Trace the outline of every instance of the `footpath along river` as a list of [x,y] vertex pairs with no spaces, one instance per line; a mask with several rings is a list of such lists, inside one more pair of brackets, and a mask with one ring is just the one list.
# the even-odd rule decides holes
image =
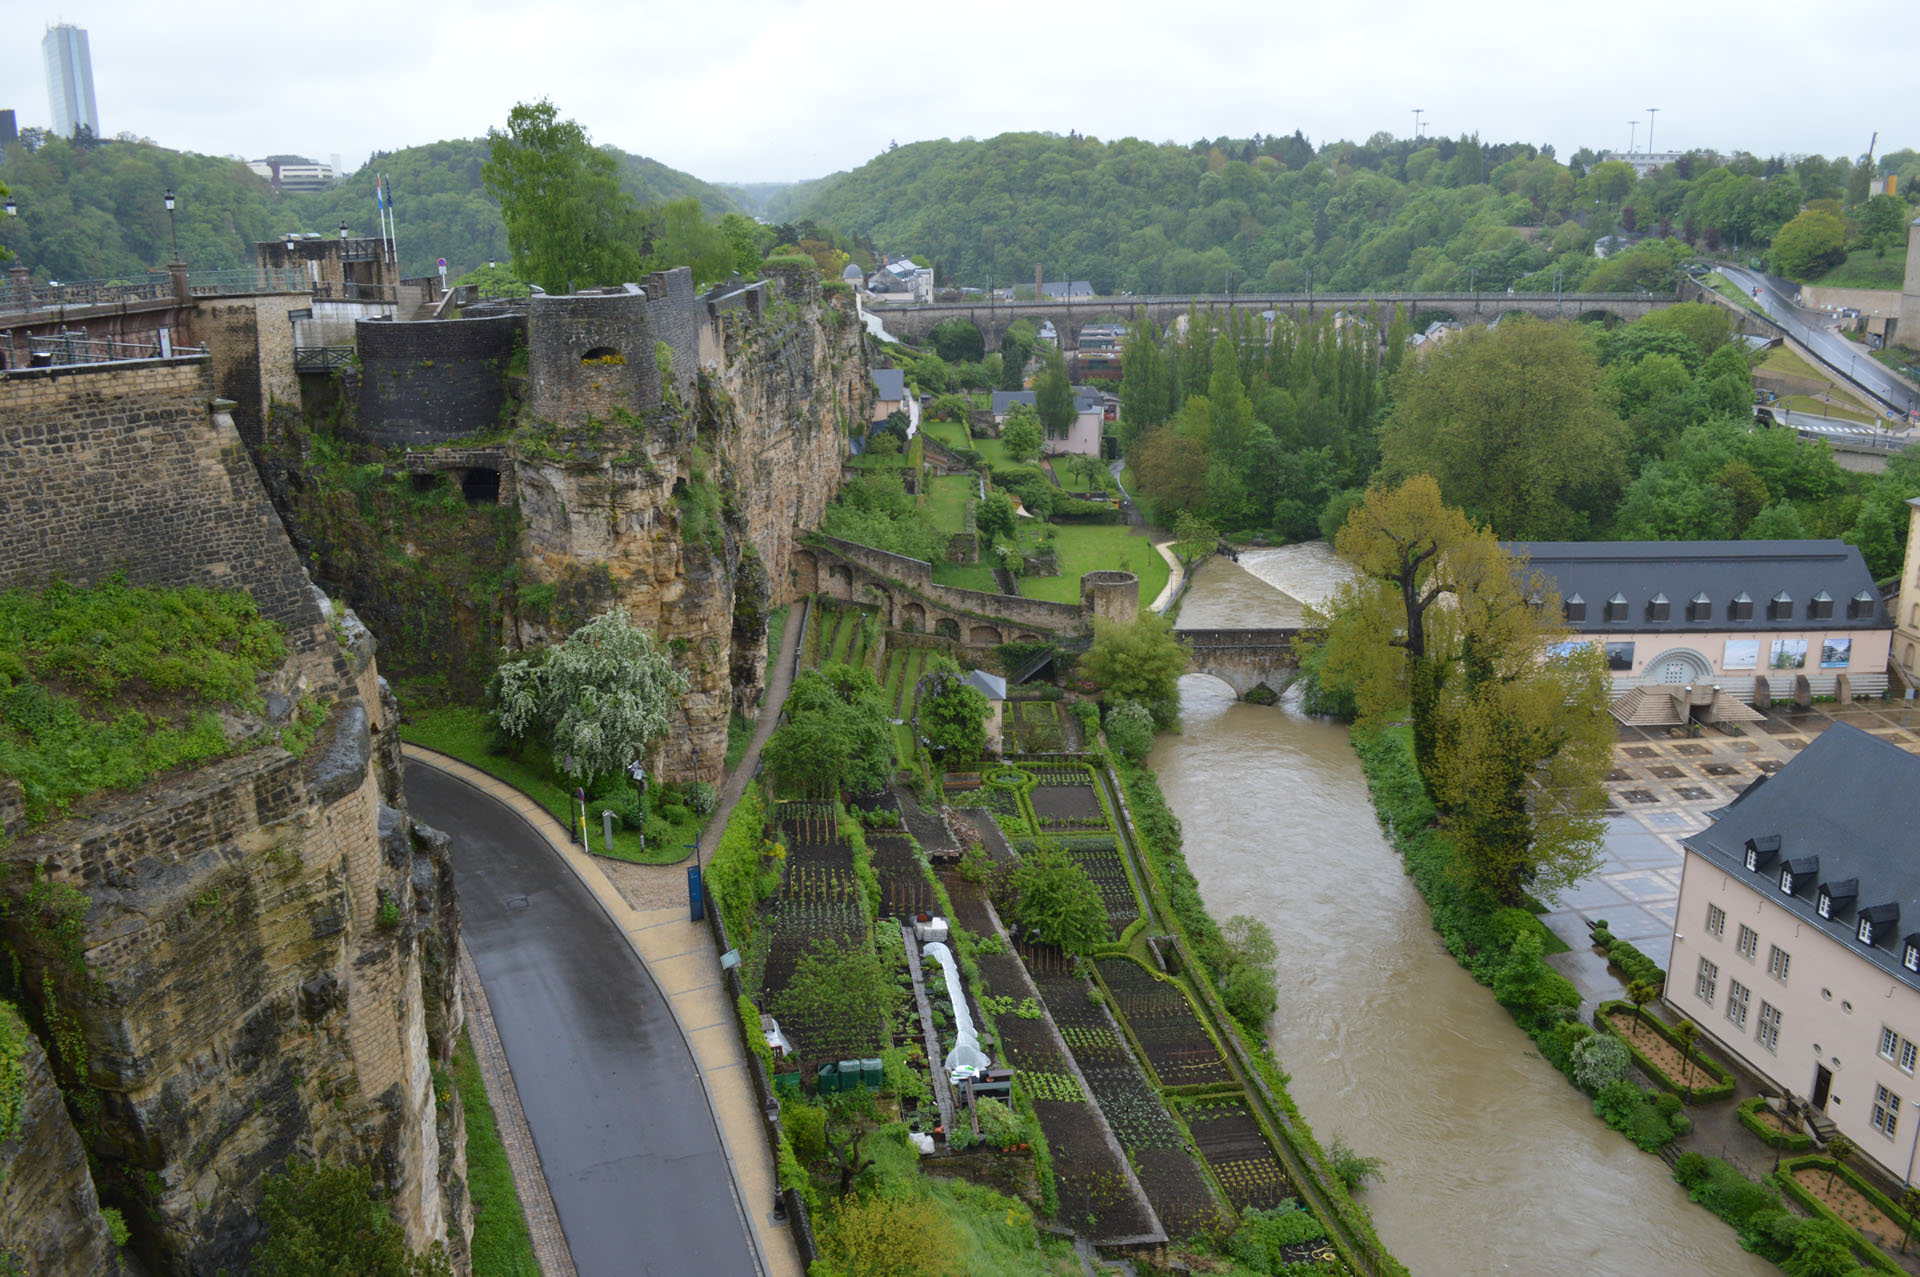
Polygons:
[[[1269,923],[1279,945],[1280,1005],[1269,1029],[1297,1102],[1324,1142],[1341,1133],[1358,1152],[1384,1158],[1384,1178],[1363,1195],[1386,1245],[1417,1274],[1770,1274],[1779,1270],[1740,1249],[1732,1229],[1687,1199],[1659,1158],[1639,1151],[1593,1116],[1589,1102],[1541,1058],[1504,1010],[1444,951],[1421,899],[1379,830],[1345,725],[1301,715],[1291,695],[1275,708],[1239,704],[1225,685],[1203,675],[1181,679],[1183,733],[1159,737],[1149,761],[1184,828],[1187,859],[1216,918],[1246,912]],[[1240,566],[1216,558],[1202,568],[1181,607],[1181,624],[1197,627],[1293,624],[1302,599],[1325,597],[1342,572],[1324,543],[1242,553]]]

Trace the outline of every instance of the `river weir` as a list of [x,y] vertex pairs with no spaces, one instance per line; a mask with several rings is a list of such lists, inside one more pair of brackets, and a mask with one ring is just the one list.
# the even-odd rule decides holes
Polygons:
[[[1385,1244],[1416,1273],[1767,1274],[1775,1267],[1742,1251],[1729,1227],[1687,1199],[1660,1158],[1641,1152],[1594,1117],[1589,1101],[1544,1060],[1504,1010],[1442,947],[1423,902],[1379,830],[1345,725],[1299,714],[1294,695],[1271,709],[1238,703],[1224,684],[1203,675],[1181,679],[1183,734],[1160,736],[1149,760],[1184,827],[1187,859],[1215,918],[1247,912],[1270,924],[1279,947],[1280,1006],[1268,1029],[1298,1104],[1324,1143],[1341,1133],[1357,1151],[1384,1159],[1384,1179],[1362,1194]],[[1192,627],[1297,625],[1302,605],[1324,599],[1346,572],[1324,543],[1242,553],[1239,565],[1214,558],[1201,569],[1181,606],[1181,623]]]

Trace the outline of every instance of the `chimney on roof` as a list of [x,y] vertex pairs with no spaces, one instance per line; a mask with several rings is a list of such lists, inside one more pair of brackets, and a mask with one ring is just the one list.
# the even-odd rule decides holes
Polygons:
[[1035,287],[1036,291],[1035,295],[1037,301],[1043,297],[1043,265],[1036,262]]

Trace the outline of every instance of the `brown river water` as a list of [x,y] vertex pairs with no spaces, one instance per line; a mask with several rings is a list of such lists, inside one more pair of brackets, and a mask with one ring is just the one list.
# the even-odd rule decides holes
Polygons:
[[[1338,1132],[1359,1152],[1384,1158],[1384,1178],[1363,1195],[1386,1245],[1417,1274],[1769,1274],[1779,1270],[1741,1250],[1730,1228],[1686,1198],[1660,1158],[1640,1152],[1593,1116],[1589,1102],[1543,1059],[1503,1009],[1444,951],[1420,897],[1379,831],[1344,725],[1300,715],[1291,696],[1268,708],[1237,703],[1226,685],[1203,675],[1181,679],[1184,732],[1160,737],[1149,760],[1185,829],[1186,856],[1215,917],[1247,912],[1269,923],[1278,942],[1281,1001],[1268,1033],[1292,1081],[1291,1092],[1324,1144]],[[1243,553],[1240,566],[1216,559],[1203,566],[1181,607],[1181,624],[1195,627],[1279,625],[1338,583],[1341,567],[1322,543]]]

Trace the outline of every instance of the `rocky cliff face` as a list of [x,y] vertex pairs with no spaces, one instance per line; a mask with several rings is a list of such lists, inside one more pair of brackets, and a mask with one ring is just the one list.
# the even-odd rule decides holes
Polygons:
[[[536,430],[521,448],[513,477],[523,519],[521,566],[526,578],[594,609],[618,602],[670,647],[691,685],[683,704],[684,726],[665,743],[659,765],[663,779],[717,781],[722,773],[729,710],[756,708],[762,689],[768,608],[797,595],[789,564],[797,530],[814,527],[839,483],[849,421],[865,421],[871,388],[858,316],[850,296],[823,295],[816,281],[801,275],[774,285],[774,300],[760,312],[724,311],[709,333],[713,355],[701,368],[691,404],[671,397],[645,417]],[[537,644],[563,635],[547,618],[521,614],[513,625],[516,641]]]
[[[271,703],[290,706],[293,692],[334,702],[305,757],[270,745],[129,794],[100,797],[80,814],[20,838],[2,852],[11,902],[0,931],[21,964],[19,993],[57,1048],[58,1073],[103,1175],[101,1193],[124,1210],[139,1251],[160,1270],[196,1274],[241,1267],[262,1229],[256,1217],[260,1179],[293,1157],[370,1165],[415,1248],[448,1241],[462,1262],[470,1229],[458,1097],[437,1104],[431,1070],[449,1058],[460,1015],[454,979],[458,919],[445,837],[415,826],[400,808],[395,706],[373,667],[370,639],[351,652],[352,680],[331,689],[285,687]],[[77,936],[46,922],[62,915],[81,919]]]

